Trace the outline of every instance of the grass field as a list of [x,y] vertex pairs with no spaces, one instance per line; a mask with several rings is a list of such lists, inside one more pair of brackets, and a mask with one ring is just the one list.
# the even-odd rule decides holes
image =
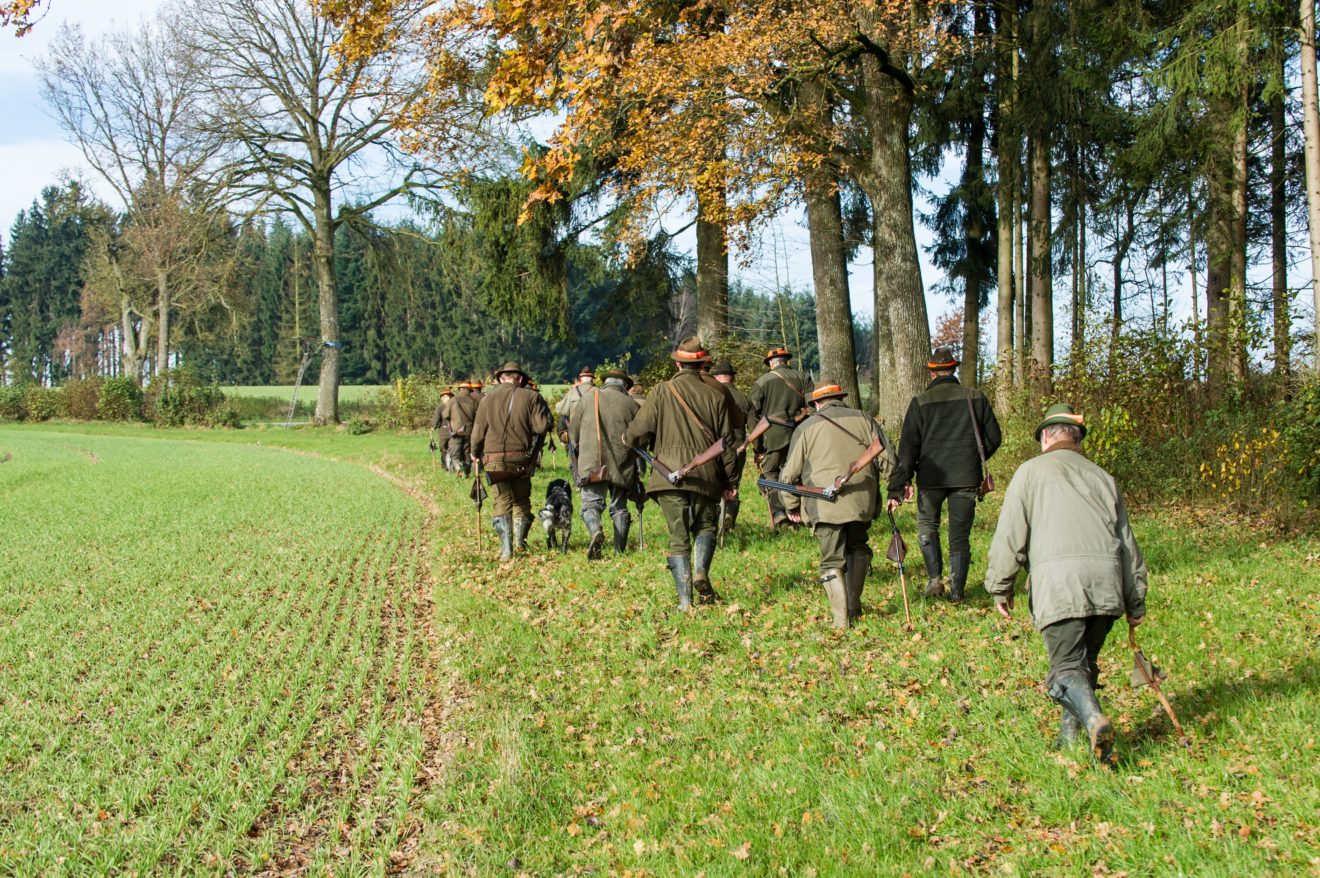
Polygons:
[[[716,555],[714,575],[724,602],[683,617],[674,613],[655,506],[647,507],[647,553],[585,565],[580,524],[567,558],[535,550],[511,569],[494,566],[488,515],[477,547],[466,485],[431,471],[424,436],[267,430],[217,432],[59,426],[0,428],[0,494],[10,515],[0,559],[15,585],[0,597],[0,773],[0,872],[267,872],[525,874],[805,874],[1294,875],[1320,871],[1315,644],[1320,634],[1320,548],[1314,535],[1286,538],[1186,510],[1138,510],[1135,525],[1152,570],[1149,623],[1141,629],[1143,647],[1171,674],[1166,686],[1194,743],[1184,751],[1148,691],[1126,687],[1131,659],[1118,630],[1102,656],[1108,687],[1100,694],[1120,728],[1121,766],[1112,772],[1092,766],[1085,751],[1049,751],[1057,711],[1040,690],[1044,651],[1021,606],[1013,623],[997,619],[979,587],[965,608],[914,600],[915,632],[905,632],[893,566],[879,560],[868,582],[862,624],[844,634],[831,633],[809,534],[768,535],[759,498],[746,503],[741,540]],[[979,511],[972,578],[981,571],[997,500]],[[562,467],[538,475],[537,496]],[[915,544],[909,506],[899,521]]]
[[[221,388],[226,395],[241,399],[280,399],[287,405],[293,394],[293,385],[267,385],[251,386],[225,386]],[[360,402],[368,399],[382,387],[379,385],[341,385],[340,390],[340,403]],[[305,398],[315,400],[317,387],[314,374],[310,380],[299,388],[300,400]]]

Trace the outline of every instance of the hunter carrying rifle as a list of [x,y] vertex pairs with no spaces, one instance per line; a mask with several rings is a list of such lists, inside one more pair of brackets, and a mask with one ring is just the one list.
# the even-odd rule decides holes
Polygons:
[[659,505],[670,532],[667,563],[674,581],[680,610],[689,610],[694,587],[703,602],[710,603],[717,599],[708,574],[717,543],[717,504],[720,497],[736,498],[736,487],[731,481],[735,460],[733,444],[734,418],[727,393],[712,379],[703,378],[698,367],[711,359],[698,338],[689,336],[680,342],[673,355],[679,374],[653,389],[622,436],[625,445],[641,450],[650,445],[654,453],[638,454],[653,465],[646,491]]
[[471,449],[474,462],[485,466],[487,482],[495,488],[493,525],[501,540],[500,561],[511,560],[515,547],[525,550],[528,531],[532,522],[531,495],[531,477],[538,464],[541,445],[551,425],[549,409],[540,394],[524,385],[528,378],[516,362],[509,362],[495,372],[496,388],[482,397],[476,416],[471,439]]
[[795,490],[783,492],[786,515],[795,523],[809,523],[818,540],[821,554],[819,579],[828,596],[834,628],[846,628],[861,615],[860,599],[872,555],[868,542],[869,526],[880,510],[878,481],[897,463],[893,450],[879,423],[864,412],[845,406],[846,392],[834,380],[824,379],[809,393],[814,412],[794,432],[781,473],[771,496],[781,495],[785,483]]
[[[759,377],[748,396],[758,413],[769,425],[758,435],[756,448],[758,464],[763,477],[779,481],[793,431],[800,421],[811,379],[805,373],[787,366],[792,355],[786,348],[780,347],[767,352],[765,359],[768,371]],[[773,530],[791,523],[779,495],[769,491],[766,495]]]

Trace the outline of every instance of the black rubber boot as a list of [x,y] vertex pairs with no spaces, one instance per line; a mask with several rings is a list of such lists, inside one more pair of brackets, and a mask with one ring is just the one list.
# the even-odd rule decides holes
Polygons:
[[616,555],[621,555],[627,552],[631,517],[626,514],[612,516],[613,528],[613,548]]
[[927,571],[928,583],[923,593],[923,597],[930,598],[940,597],[944,591],[942,579],[943,565],[941,550],[938,534],[930,535],[918,535],[918,541]]
[[519,517],[513,520],[513,541],[517,550],[526,552],[528,548],[527,543],[527,539],[532,519]]
[[596,509],[588,509],[584,508],[581,514],[582,519],[588,531],[587,560],[598,560],[601,556],[601,551],[604,541],[603,526],[600,511]]
[[1112,766],[1114,759],[1113,751],[1114,737],[1113,728],[1108,718],[1103,714],[1087,676],[1079,672],[1074,671],[1061,674],[1048,693],[1058,703],[1073,714],[1080,728],[1084,728],[1088,735],[1092,752],[1101,763]]
[[1061,716],[1058,735],[1054,743],[1055,749],[1060,750],[1070,749],[1076,743],[1080,729],[1077,719],[1070,710],[1065,707],[1061,709]]
[[950,579],[949,600],[954,603],[962,603],[965,599],[965,587],[968,575],[970,563],[970,554],[961,552],[957,553],[951,552],[949,556]]
[[692,584],[699,597],[699,602],[703,604],[713,604],[718,599],[709,579],[709,570],[716,547],[716,537],[711,534],[703,534],[696,537],[693,544],[693,569]]
[[678,609],[683,612],[691,609],[692,583],[691,561],[687,555],[670,555],[667,559],[667,563],[674,580],[678,601]]
[[850,623],[861,616],[861,606],[860,599],[863,591],[865,579],[869,570],[872,554],[868,546],[850,553],[846,556],[845,577],[847,616]]
[[510,516],[504,515],[493,517],[493,526],[500,539],[500,553],[498,557],[498,561],[509,561],[513,555],[512,525]]

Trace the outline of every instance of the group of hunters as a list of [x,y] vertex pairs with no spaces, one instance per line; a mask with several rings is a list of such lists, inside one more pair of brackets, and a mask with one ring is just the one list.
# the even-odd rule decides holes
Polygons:
[[[735,370],[727,360],[714,363],[699,339],[688,336],[672,351],[676,374],[644,393],[622,370],[597,374],[585,366],[553,412],[517,362],[504,363],[485,392],[480,382],[465,382],[443,399],[432,426],[446,435],[446,465],[465,476],[484,469],[494,497],[494,525],[504,562],[523,549],[533,520],[531,481],[546,441],[555,434],[567,450],[591,559],[601,558],[607,510],[616,554],[628,551],[629,500],[654,499],[668,526],[667,562],[681,610],[717,600],[710,569],[722,533],[736,526],[747,449],[752,447],[773,530],[809,526],[819,542],[819,575],[836,629],[849,627],[861,614],[861,596],[872,556],[867,534],[873,519],[915,498],[919,547],[928,573],[924,596],[963,603],[971,561],[970,533],[979,499],[994,487],[985,464],[1001,445],[1000,428],[987,396],[958,382],[958,360],[948,347],[935,350],[927,363],[931,384],[909,403],[896,450],[877,419],[846,403],[847,392],[831,377],[815,381],[790,365],[792,354],[782,346],[765,354],[766,370],[746,395],[733,385]],[[1017,573],[1027,567],[1031,620],[1042,635],[1049,658],[1048,693],[1062,708],[1059,744],[1068,744],[1084,732],[1100,761],[1112,762],[1113,729],[1097,702],[1098,654],[1114,622],[1123,615],[1134,628],[1144,619],[1147,571],[1115,479],[1083,454],[1084,419],[1065,403],[1052,406],[1034,432],[1042,453],[1020,467],[1008,486],[987,561],[985,588],[1001,614],[1010,617]],[[940,536],[941,510],[948,505],[947,596]]]

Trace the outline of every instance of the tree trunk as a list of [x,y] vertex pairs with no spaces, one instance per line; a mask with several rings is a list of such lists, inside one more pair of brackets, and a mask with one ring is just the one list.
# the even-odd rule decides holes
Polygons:
[[1013,383],[1014,365],[1014,276],[1013,195],[1018,177],[1017,138],[1011,131],[1013,124],[1013,57],[1016,51],[1012,34],[1014,10],[1009,4],[995,4],[997,31],[996,85],[998,96],[995,143],[998,178],[996,193],[997,205],[997,380],[999,405],[1006,410],[1009,403],[1009,389]]
[[822,377],[832,377],[849,395],[854,405],[861,406],[856,364],[846,255],[837,177],[829,165],[823,165],[807,173],[804,187],[816,305],[818,345]]
[[[964,228],[966,271],[964,277],[963,337],[961,372],[961,382],[968,387],[975,386],[980,370],[980,316],[983,288],[987,280],[986,266],[981,263],[981,243],[985,233],[981,218],[981,203],[965,205]],[[976,107],[969,119],[963,189],[966,197],[973,197],[979,202],[984,192],[984,152],[986,129],[984,110],[986,99],[984,75],[978,72],[974,84]],[[985,3],[976,3],[973,8],[974,24],[973,40],[969,50],[974,56],[982,51],[989,31],[988,15]]]
[[1027,301],[1028,296],[1025,241],[1022,232],[1022,202],[1020,188],[1015,188],[1012,213],[1014,270],[1015,287],[1014,292],[1015,322],[1014,369],[1015,385],[1021,387],[1025,382],[1026,360],[1028,348]]
[[331,214],[331,194],[329,181],[315,189],[315,226],[313,232],[313,263],[318,283],[319,316],[322,344],[320,353],[321,359],[318,393],[314,422],[318,427],[339,423],[340,346],[337,287],[334,256],[335,223]]
[[1050,139],[1048,133],[1041,131],[1032,138],[1031,165],[1032,180],[1030,229],[1033,255],[1032,274],[1032,357],[1031,373],[1034,387],[1042,396],[1052,393],[1053,343],[1053,303]]
[[[697,334],[707,346],[718,345],[728,335],[728,260],[726,228],[722,218],[724,210],[724,195],[722,190],[712,197],[698,195],[698,214],[696,224],[697,252],[696,291],[697,301]],[[718,221],[707,221],[706,216],[716,216]]]
[[[1229,366],[1234,382],[1240,384],[1245,380],[1247,371],[1246,306],[1246,288],[1248,184],[1248,127],[1244,120],[1234,134],[1233,149],[1232,233],[1230,292],[1228,304],[1228,323],[1231,348],[1229,352]],[[1244,82],[1239,95],[1241,113],[1244,119],[1249,113],[1249,86]],[[1247,50],[1244,38],[1241,53],[1245,64]]]
[[1232,133],[1228,128],[1232,110],[1221,101],[1210,114],[1218,120],[1215,126],[1217,136],[1211,139],[1219,146],[1212,149],[1206,175],[1207,222],[1205,232],[1205,244],[1207,257],[1206,306],[1207,379],[1213,391],[1217,393],[1223,389],[1229,377],[1228,299],[1232,280],[1232,253],[1236,236],[1232,187],[1231,149],[1225,148],[1223,144],[1232,140]]
[[162,272],[157,272],[157,320],[157,359],[155,371],[156,376],[163,375],[168,368],[171,298],[169,285],[167,276]]
[[883,342],[882,333],[889,336],[888,341],[876,354],[886,369],[879,409],[887,423],[898,424],[910,398],[923,391],[928,382],[926,364],[930,351],[930,336],[915,235],[909,150],[909,130],[913,100],[911,92],[881,69],[873,57],[865,61],[870,158],[859,180],[872,204],[873,226],[875,316],[877,327],[877,342]]
[[145,343],[148,336],[149,321],[144,317],[140,325],[142,333],[140,345],[133,326],[133,314],[127,292],[121,292],[120,298],[122,345],[122,371],[140,385],[143,378],[143,362],[145,358]]
[[[1272,299],[1274,373],[1286,380],[1290,371],[1290,316],[1287,281],[1286,124],[1283,93],[1278,91],[1270,101],[1271,167]],[[1281,82],[1285,79],[1284,52],[1280,50],[1278,60]]]
[[1315,369],[1320,372],[1320,100],[1317,85],[1316,29],[1315,0],[1301,0],[1300,7],[1301,32],[1300,39],[1301,49],[1300,56],[1302,81],[1305,179],[1307,203],[1315,326]]
[[1193,380],[1199,380],[1201,373],[1200,359],[1203,343],[1199,310],[1199,295],[1197,287],[1197,277],[1198,271],[1196,255],[1197,251],[1195,206],[1192,190],[1189,186],[1188,193],[1189,266],[1189,277],[1193,330],[1193,349],[1192,376]]

